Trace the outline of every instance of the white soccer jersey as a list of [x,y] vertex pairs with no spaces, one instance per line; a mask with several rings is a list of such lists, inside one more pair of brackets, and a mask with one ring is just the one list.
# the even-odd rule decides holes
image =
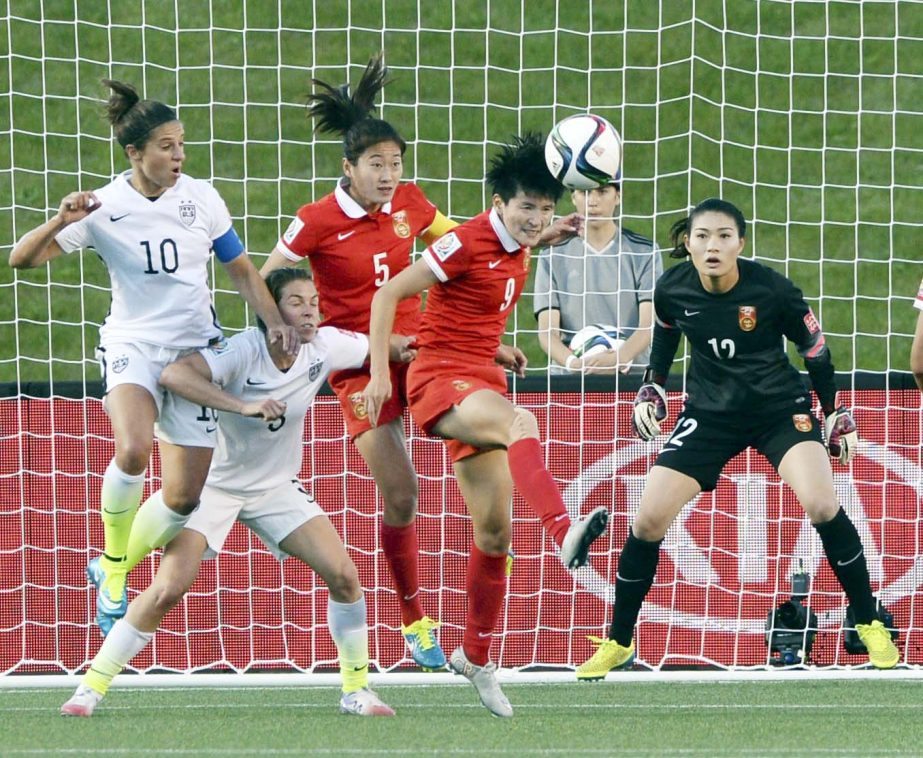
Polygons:
[[914,304],[914,307],[922,311],[923,311],[923,279],[921,281]]
[[176,185],[152,201],[143,196],[129,184],[130,172],[125,172],[95,193],[102,206],[83,219],[68,226],[55,237],[64,253],[92,247],[108,267],[112,292],[111,308],[100,331],[103,341],[139,341],[172,348],[202,347],[221,334],[212,304],[207,275],[213,242],[232,230],[231,220],[226,206],[216,190],[207,182],[182,175]]
[[211,369],[213,380],[226,391],[248,402],[256,402],[271,398],[288,403],[284,417],[272,422],[228,412],[218,413],[218,439],[207,482],[212,487],[247,495],[271,489],[298,477],[302,462],[302,440],[305,414],[330,372],[362,366],[368,352],[367,336],[330,327],[321,327],[312,342],[303,345],[292,367],[283,373],[276,367],[269,354],[264,335],[258,329],[250,329],[233,336],[224,345],[200,351]]

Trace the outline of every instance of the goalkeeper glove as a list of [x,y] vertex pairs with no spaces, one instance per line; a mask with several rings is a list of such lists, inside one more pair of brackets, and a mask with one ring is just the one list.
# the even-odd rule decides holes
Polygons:
[[830,456],[839,460],[840,463],[846,465],[853,458],[858,445],[858,439],[857,426],[849,410],[842,406],[825,417],[825,437]]
[[632,420],[632,427],[636,435],[642,439],[649,441],[660,433],[661,422],[667,418],[667,399],[664,389],[658,384],[650,382],[641,386],[634,401]]

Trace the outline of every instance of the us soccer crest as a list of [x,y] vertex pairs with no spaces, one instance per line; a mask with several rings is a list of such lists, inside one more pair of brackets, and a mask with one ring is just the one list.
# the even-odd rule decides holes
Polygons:
[[112,361],[110,365],[111,369],[114,373],[120,373],[127,368],[129,361],[129,357],[126,355],[121,355],[116,358]]
[[319,361],[310,365],[309,370],[309,380],[312,381],[316,380],[320,373],[323,366],[323,361]]
[[179,205],[179,216],[181,221],[187,226],[191,226],[196,220],[196,207],[194,203],[190,201],[181,201]]
[[748,332],[753,331],[757,324],[757,311],[755,306],[739,306],[738,319],[741,330]]
[[362,392],[357,392],[349,395],[348,398],[352,406],[353,414],[356,419],[362,420],[366,418],[368,414],[364,401]]
[[402,210],[394,213],[392,217],[394,231],[397,236],[403,238],[409,238],[411,235],[411,230],[406,211]]
[[793,424],[797,431],[805,433],[810,432],[812,428],[812,421],[810,415],[806,414],[795,414],[792,416]]

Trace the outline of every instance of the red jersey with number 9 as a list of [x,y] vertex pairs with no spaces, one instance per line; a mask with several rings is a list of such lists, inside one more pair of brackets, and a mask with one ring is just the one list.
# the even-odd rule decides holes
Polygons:
[[[414,239],[427,229],[435,218],[436,208],[414,183],[399,184],[391,201],[371,216],[348,194],[341,181],[334,192],[313,203],[302,206],[276,246],[288,259],[296,261],[308,257],[319,296],[319,305],[325,324],[368,334],[371,301],[378,288],[409,266]],[[418,296],[402,301],[397,311],[393,332],[408,335],[418,333],[420,300]]]
[[439,280],[429,291],[417,342],[423,358],[450,357],[480,363],[493,363],[508,317],[520,296],[527,277],[530,260],[530,250],[522,247],[513,239],[494,210],[484,212],[455,228],[428,247],[422,257]]

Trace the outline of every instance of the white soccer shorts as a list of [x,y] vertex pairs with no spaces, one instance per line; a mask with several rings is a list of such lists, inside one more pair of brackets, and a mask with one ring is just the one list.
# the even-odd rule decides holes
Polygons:
[[181,349],[167,348],[145,343],[112,342],[102,344],[97,348],[96,356],[100,363],[105,393],[109,393],[117,386],[124,384],[134,384],[142,387],[150,393],[156,404],[158,416],[154,432],[159,440],[181,446],[214,448],[216,443],[217,414],[214,410],[197,405],[164,390],[158,383],[161,372],[167,364],[196,350],[187,348]]
[[201,494],[199,507],[194,511],[185,527],[201,533],[206,539],[208,546],[204,556],[205,560],[215,558],[220,551],[235,521],[238,520],[257,535],[271,553],[280,561],[288,557],[278,544],[303,524],[324,513],[313,497],[296,480],[255,495],[240,495],[206,485]]

